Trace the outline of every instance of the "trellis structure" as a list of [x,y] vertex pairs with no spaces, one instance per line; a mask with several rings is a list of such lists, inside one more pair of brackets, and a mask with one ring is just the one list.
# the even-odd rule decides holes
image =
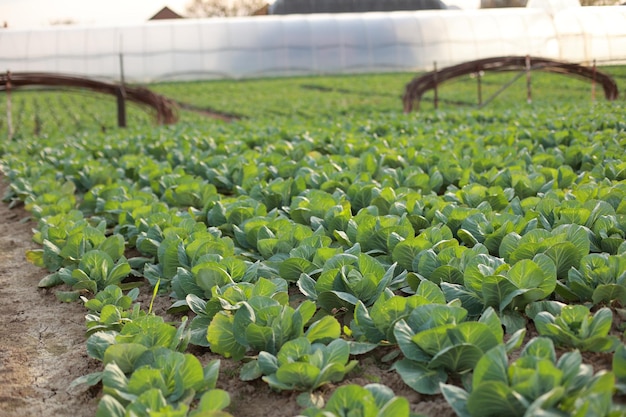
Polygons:
[[[618,87],[612,77],[598,70],[594,67],[589,67],[577,64],[537,57],[523,56],[502,56],[470,61],[440,69],[436,69],[421,76],[416,77],[407,84],[403,98],[404,113],[408,113],[418,108],[424,92],[431,90],[435,91],[435,107],[437,107],[437,87],[447,81],[461,76],[489,71],[521,71],[512,81],[514,81],[525,74],[529,75],[530,70],[536,70],[578,77],[602,85],[607,100],[615,100],[618,96]],[[496,94],[497,95],[513,82],[509,82],[502,87]],[[483,104],[479,97],[479,104]],[[479,83],[481,77],[477,77]]]
[[172,124],[178,120],[176,104],[167,98],[153,92],[146,88],[106,82],[96,80],[85,77],[64,74],[35,72],[22,72],[12,73],[8,72],[0,75],[0,90],[9,92],[15,89],[33,86],[58,87],[74,89],[86,89],[96,92],[116,96],[118,105],[118,126],[126,127],[126,115],[125,104],[126,100],[154,110],[157,124]]

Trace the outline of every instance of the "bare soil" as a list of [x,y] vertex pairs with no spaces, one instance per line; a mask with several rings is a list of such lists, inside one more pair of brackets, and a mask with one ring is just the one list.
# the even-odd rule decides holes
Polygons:
[[10,210],[6,204],[0,202],[0,378],[2,385],[0,392],[0,415],[7,417],[50,416],[86,417],[95,415],[98,389],[79,389],[69,393],[67,388],[72,381],[79,376],[99,370],[100,364],[87,356],[85,339],[85,309],[80,303],[66,304],[59,302],[52,292],[36,288],[39,281],[48,272],[31,264],[25,258],[26,251],[36,247],[31,238],[33,223],[28,220],[28,213],[20,208]]

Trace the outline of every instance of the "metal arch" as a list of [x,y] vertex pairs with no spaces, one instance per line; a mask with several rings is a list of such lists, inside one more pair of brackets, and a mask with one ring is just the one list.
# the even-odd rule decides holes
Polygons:
[[616,100],[618,96],[618,87],[612,77],[594,68],[581,65],[537,57],[517,56],[503,56],[470,61],[430,72],[415,78],[407,84],[403,98],[404,112],[409,114],[414,108],[414,103],[417,103],[417,110],[422,96],[425,92],[450,79],[482,71],[503,71],[526,70],[528,58],[531,64],[531,69],[573,76],[597,82],[602,85],[607,100]]
[[65,74],[38,72],[11,72],[0,74],[0,91],[31,86],[43,86],[77,88],[82,88],[105,94],[109,94],[124,100],[129,100],[134,103],[152,108],[155,112],[157,124],[172,124],[178,121],[176,104],[171,100],[153,92],[146,88],[121,85],[94,80],[89,78]]

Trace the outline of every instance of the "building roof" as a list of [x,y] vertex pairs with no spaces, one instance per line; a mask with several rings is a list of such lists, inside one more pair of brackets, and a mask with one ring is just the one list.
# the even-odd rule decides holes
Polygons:
[[358,12],[381,11],[410,10],[443,9],[447,7],[439,0],[276,0],[269,8],[269,14],[276,14],[315,13],[339,13]]
[[165,6],[148,20],[178,19],[182,18],[184,17],[180,15],[169,8],[169,7]]

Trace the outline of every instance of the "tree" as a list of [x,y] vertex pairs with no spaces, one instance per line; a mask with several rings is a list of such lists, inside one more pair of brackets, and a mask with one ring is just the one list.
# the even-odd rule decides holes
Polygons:
[[525,7],[528,0],[481,0],[481,8],[491,8],[512,7]]
[[238,16],[247,16],[251,15],[256,11],[266,5],[266,0],[193,0],[187,5],[186,10],[189,15],[193,17],[215,17]]
[[592,6],[611,5],[617,5],[619,4],[619,0],[580,0],[581,5],[584,6]]
[[49,21],[50,25],[56,26],[67,25],[73,25],[77,23],[73,20],[69,18],[63,18],[65,19],[60,19]]
[[[481,8],[489,8],[512,7],[525,7],[527,3],[527,0],[481,0]],[[621,0],[580,0],[580,5],[585,6],[615,5],[619,4]]]

